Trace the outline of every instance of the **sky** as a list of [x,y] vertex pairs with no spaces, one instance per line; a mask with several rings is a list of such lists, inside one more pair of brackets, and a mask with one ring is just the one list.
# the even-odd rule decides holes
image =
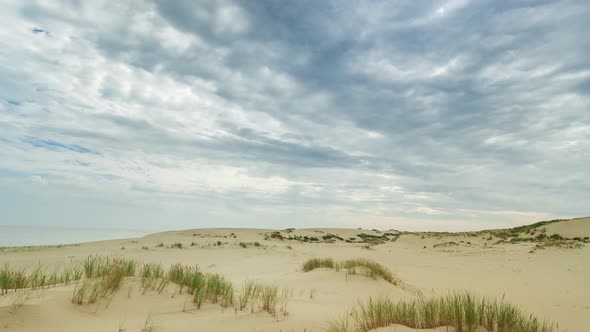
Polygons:
[[4,0],[0,14],[0,225],[25,225],[167,229],[206,227],[355,227],[412,230],[466,230],[512,226],[542,220],[590,215],[590,3],[583,1],[340,1],[208,0],[50,1]]

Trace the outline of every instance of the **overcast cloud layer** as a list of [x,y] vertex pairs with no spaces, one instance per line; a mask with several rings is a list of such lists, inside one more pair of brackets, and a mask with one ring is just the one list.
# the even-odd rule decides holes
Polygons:
[[590,6],[587,1],[213,1],[14,1],[4,1],[0,13],[0,194],[1,224],[66,225],[165,229],[193,227],[282,227],[330,226],[444,230],[500,227],[553,218],[590,215],[590,19]]

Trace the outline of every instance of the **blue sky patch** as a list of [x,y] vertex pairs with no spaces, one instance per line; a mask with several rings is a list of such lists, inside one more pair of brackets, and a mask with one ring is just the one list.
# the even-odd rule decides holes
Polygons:
[[90,149],[76,144],[65,144],[49,139],[42,139],[34,137],[27,137],[22,141],[24,142],[38,148],[43,148],[54,151],[64,151],[64,150],[87,154],[102,155],[98,152]]

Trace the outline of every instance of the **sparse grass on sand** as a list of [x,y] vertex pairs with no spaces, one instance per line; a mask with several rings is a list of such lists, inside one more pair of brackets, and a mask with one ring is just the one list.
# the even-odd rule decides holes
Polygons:
[[303,266],[303,270],[304,272],[308,272],[315,269],[320,268],[339,269],[338,263],[331,258],[311,258],[304,262]]
[[29,289],[27,289],[22,291],[14,293],[11,300],[10,299],[10,304],[8,312],[13,315],[33,296],[33,291]]
[[328,324],[327,332],[348,332],[367,331],[396,324],[403,325],[411,328],[422,329],[449,326],[454,328],[458,332],[476,332],[480,327],[490,332],[553,332],[558,330],[556,325],[524,313],[516,306],[497,300],[484,297],[478,298],[467,292],[455,292],[445,296],[426,298],[419,298],[415,300],[394,302],[388,298],[369,299],[366,303],[362,303],[349,314]]
[[198,310],[206,300],[213,304],[217,303],[224,307],[232,306],[234,302],[234,292],[233,285],[221,275],[201,272],[196,266],[184,266],[179,264],[172,265],[167,274],[167,279],[179,286],[179,292],[182,293],[184,289],[187,289],[189,294],[193,295],[193,300]]
[[[243,283],[242,291],[238,299],[239,310],[243,310],[248,306],[250,306],[250,311],[254,312],[257,308],[276,316],[280,313],[287,315],[286,307],[288,296],[288,291],[285,290],[279,294],[279,290],[277,286],[271,285],[265,285],[259,282],[251,280],[248,280]],[[277,310],[277,305],[280,308]]]
[[[137,261],[119,258],[96,256],[90,256],[85,259],[65,268],[60,273],[47,274],[39,267],[29,274],[24,270],[13,270],[7,264],[0,271],[0,295],[27,288],[32,289],[78,281],[72,295],[71,302],[78,305],[97,303],[100,299],[110,297],[121,288],[127,278],[135,278],[140,281],[143,295],[149,290],[163,292],[171,282],[177,285],[180,293],[186,290],[192,297],[194,303],[199,310],[203,303],[207,302],[227,307],[234,305],[236,298],[232,283],[219,274],[205,273],[199,270],[197,266],[190,266],[179,264],[174,264],[166,271],[160,264],[146,263],[140,265]],[[286,306],[289,291],[280,292],[276,286],[270,286],[248,280],[244,285],[243,293],[238,297],[239,303],[236,309],[242,310],[250,303],[252,312],[259,309],[276,316],[280,313],[287,315]],[[26,302],[26,298],[16,304]]]
[[168,283],[169,279],[165,278],[166,272],[160,264],[148,263],[144,263],[141,268],[139,275],[141,280],[142,294],[144,294],[149,290],[155,290],[160,293],[164,290]]
[[23,289],[30,289],[34,290],[62,284],[68,284],[73,281],[81,279],[83,272],[82,267],[78,265],[67,265],[61,270],[56,270],[50,273],[46,271],[40,266],[36,267],[32,272],[28,273],[26,269],[13,269],[6,263],[0,270],[0,295]]
[[157,329],[157,324],[150,313],[146,318],[144,325],[141,330],[141,332],[155,332]]
[[71,247],[77,247],[81,245],[79,244],[60,244],[56,245],[47,245],[31,246],[27,246],[5,247],[0,247],[0,253],[11,253],[18,252],[37,251],[49,249],[55,249]]
[[91,256],[81,263],[85,272],[85,277],[76,287],[72,296],[72,303],[78,304],[89,303],[94,303],[99,299],[115,293],[122,285],[125,277],[134,277],[136,272],[137,262],[133,260],[122,259],[107,257]]
[[331,258],[312,258],[303,263],[303,271],[306,272],[319,268],[326,268],[338,270],[342,269],[346,269],[348,273],[353,274],[360,273],[375,279],[380,278],[395,285],[399,285],[399,279],[390,271],[384,266],[376,262],[369,259],[362,258],[343,260],[345,261],[335,261]]

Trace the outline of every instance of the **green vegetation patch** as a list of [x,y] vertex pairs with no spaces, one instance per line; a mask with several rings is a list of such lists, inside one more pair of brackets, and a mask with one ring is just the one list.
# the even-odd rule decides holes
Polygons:
[[303,263],[302,268],[304,272],[308,272],[318,268],[325,268],[337,270],[344,269],[350,274],[354,274],[359,273],[370,277],[374,279],[380,278],[395,285],[399,285],[399,279],[388,269],[384,266],[374,261],[363,258],[351,259],[340,261],[336,261],[331,258],[312,258]]
[[550,332],[557,331],[556,325],[527,314],[521,311],[518,307],[497,300],[484,297],[478,298],[467,292],[459,292],[440,297],[420,298],[413,300],[395,302],[387,298],[370,299],[366,303],[362,303],[348,315],[331,322],[327,330],[329,332],[345,332],[368,331],[397,324],[417,329],[429,329],[448,326],[452,327],[459,332],[477,332],[481,327],[491,332],[506,332],[510,331],[529,332]]

